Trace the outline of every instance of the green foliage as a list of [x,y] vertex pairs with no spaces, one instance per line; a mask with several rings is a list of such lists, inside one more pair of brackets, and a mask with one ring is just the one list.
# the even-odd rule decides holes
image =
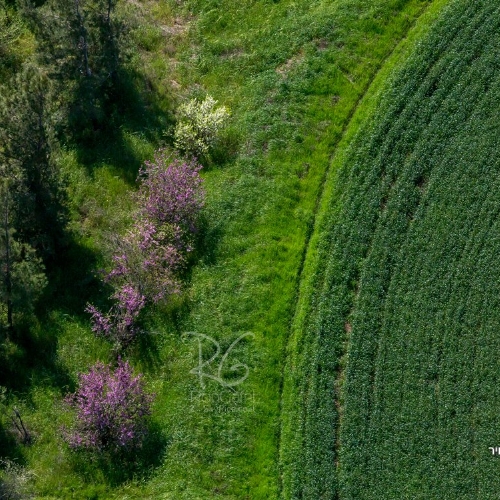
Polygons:
[[15,235],[15,230],[11,227],[10,211],[12,203],[7,183],[0,187],[0,213],[1,219],[0,228],[0,301],[2,305],[2,321],[6,320],[7,326],[12,330],[14,313],[29,315],[33,310],[34,303],[40,295],[47,283],[44,271],[45,269],[41,260],[36,254],[35,250],[29,244],[18,241]]
[[9,9],[5,0],[0,0],[0,67],[10,64],[15,61],[15,49],[16,44],[22,35],[23,29],[21,22]]
[[12,50],[11,47],[14,42],[21,36],[21,25],[18,19],[13,19],[8,9],[7,3],[3,0],[0,3],[0,26],[2,26],[2,30],[0,32],[0,53],[4,58]]
[[101,81],[110,77],[112,72],[116,70],[119,58],[118,39],[121,33],[121,24],[114,17],[117,0],[78,0],[74,2],[68,2],[61,0],[50,0],[43,3],[41,8],[29,3],[24,4],[25,15],[30,19],[39,43],[38,52],[38,57],[53,73],[56,77],[77,80],[94,77]]
[[[180,99],[194,95],[214,94],[233,111],[229,131],[235,139],[223,169],[207,169],[204,175],[207,192],[207,224],[202,236],[202,262],[189,271],[190,286],[186,297],[168,306],[150,310],[143,325],[152,334],[144,337],[129,353],[157,396],[151,416],[167,440],[165,455],[154,446],[147,450],[155,460],[140,462],[130,476],[79,456],[69,457],[60,444],[59,428],[65,417],[59,413],[61,395],[81,371],[97,361],[110,359],[109,346],[92,336],[88,319],[80,316],[85,302],[103,296],[88,270],[101,260],[101,236],[111,226],[124,230],[131,209],[128,192],[141,162],[156,148],[154,132],[156,108],[137,105],[137,122],[127,124],[100,149],[63,150],[70,186],[75,244],[60,258],[65,260],[59,283],[65,284],[31,333],[25,352],[18,356],[24,362],[15,381],[28,402],[26,417],[37,433],[36,445],[25,451],[27,463],[37,472],[36,489],[38,498],[173,498],[181,500],[220,498],[278,499],[282,474],[278,466],[280,392],[284,352],[294,307],[304,248],[311,230],[317,198],[334,148],[347,121],[380,65],[427,3],[419,0],[374,0],[249,2],[190,0],[186,2],[167,1],[151,6],[165,40],[157,53],[137,53],[134,85],[145,87],[151,102],[161,102],[163,117],[171,110],[171,93]],[[202,332],[218,340],[224,353],[240,332],[254,331],[256,337],[233,352],[234,358],[250,367],[250,377],[234,392],[209,379],[203,392],[192,372],[198,358],[196,346],[181,335],[188,330]],[[312,462],[292,479],[299,482],[312,468]],[[297,472],[291,455],[287,477]],[[139,94],[131,92],[126,97],[132,102]],[[139,3],[149,10],[149,1]],[[130,9],[139,2],[127,2]]]
[[155,26],[149,25],[139,25],[132,33],[132,37],[135,43],[141,48],[149,52],[151,52],[160,49],[162,43],[164,38],[161,29]]
[[33,37],[17,8],[17,2],[10,0],[0,0],[0,83],[7,81],[21,68],[22,64],[28,61],[31,57],[34,51],[34,42]]
[[174,132],[174,141],[175,147],[189,157],[207,157],[212,149],[220,139],[221,133],[230,115],[229,110],[224,106],[216,107],[217,103],[212,96],[207,95],[205,99],[201,102],[196,99],[192,99],[186,103],[180,105],[178,111],[179,119]]
[[41,294],[47,283],[47,279],[45,275],[45,269],[41,259],[36,255],[36,251],[32,248],[25,244],[20,243],[14,238],[12,238],[12,257],[13,261],[12,272],[12,280],[13,284],[12,295],[12,301],[14,309],[24,314],[32,312],[34,304]]
[[26,0],[23,2],[25,16],[29,21],[38,41],[37,57],[39,62],[47,71],[51,78],[58,82],[58,90],[64,97],[63,104],[67,107],[65,116],[66,132],[78,137],[86,136],[93,128],[103,128],[110,118],[112,111],[110,107],[115,100],[115,94],[121,60],[120,41],[124,28],[122,21],[117,18],[115,11],[117,0],[78,0],[69,2],[65,0],[49,0],[38,7]]
[[54,98],[53,89],[46,75],[35,67],[27,64],[7,85],[3,86],[0,99],[0,170],[4,179],[9,179],[9,190],[14,206],[11,225],[16,231],[19,239],[37,249],[43,258],[54,257],[58,246],[62,240],[65,221],[64,200],[64,193],[58,169],[54,159],[56,144],[54,137],[54,118],[56,102]]
[[[319,458],[323,452],[324,430],[340,425],[340,435],[333,436],[339,468],[332,461],[323,478],[339,470],[340,498],[356,500],[368,499],[495,498],[499,485],[498,468],[487,448],[497,439],[500,411],[496,354],[498,347],[498,280],[492,278],[492,270],[499,268],[498,185],[498,124],[500,76],[498,70],[499,2],[455,0],[444,10],[438,21],[378,98],[379,105],[358,132],[352,144],[335,164],[341,170],[331,179],[335,186],[322,223],[315,292],[312,296],[304,344],[296,345],[306,356],[301,366],[310,381],[302,394],[307,403],[303,445]],[[315,345],[305,343],[315,338]]]
[[34,473],[26,468],[21,466],[10,460],[0,460],[0,465],[4,469],[0,473],[0,499],[5,500],[25,500],[33,498],[33,491]]

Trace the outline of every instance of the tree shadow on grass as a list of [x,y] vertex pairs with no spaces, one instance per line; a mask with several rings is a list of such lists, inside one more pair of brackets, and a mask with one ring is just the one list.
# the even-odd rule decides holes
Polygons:
[[160,424],[151,423],[148,434],[141,447],[133,450],[117,452],[106,451],[100,453],[82,450],[73,452],[71,459],[73,470],[78,474],[83,477],[86,482],[91,483],[104,481],[111,487],[117,487],[131,480],[147,480],[157,467],[161,465],[168,448],[168,441],[162,432]]
[[216,265],[218,255],[220,248],[220,244],[223,236],[223,232],[220,225],[215,225],[213,220],[209,221],[207,215],[202,222],[202,225],[199,237],[199,249],[197,252],[196,258],[204,264],[209,266]]
[[161,365],[161,358],[157,340],[157,332],[150,332],[146,331],[143,333],[138,335],[134,343],[125,350],[124,355],[132,357],[134,359],[140,360],[141,366],[149,372],[155,372]]
[[233,162],[238,158],[242,141],[241,133],[234,127],[228,127],[212,149],[209,158],[203,160],[204,171],[210,171],[219,168],[224,168]]
[[[169,111],[165,111],[165,104],[157,101],[148,86],[148,81],[138,72],[130,69],[120,68],[116,88],[113,92],[99,120],[86,120],[87,124],[79,128],[77,122],[71,129],[80,131],[71,138],[76,149],[78,161],[92,171],[95,166],[105,162],[111,165],[122,175],[124,180],[130,184],[135,183],[140,166],[144,159],[143,155],[135,149],[128,139],[132,136],[142,137],[148,142],[160,146],[164,140],[163,136],[164,132],[173,122],[173,116]],[[72,119],[78,121],[77,113]],[[78,94],[74,99],[78,103]]]
[[54,319],[54,312],[59,316],[67,315],[83,323],[89,319],[84,311],[86,303],[98,299],[103,293],[102,286],[94,272],[96,261],[95,253],[71,239],[60,259],[60,267],[51,271],[49,275],[49,285],[37,306],[36,314],[38,321],[31,317],[18,314],[16,318],[15,329],[10,335],[10,341],[0,342],[0,384],[18,392],[27,393],[31,385],[43,383],[58,388],[62,391],[74,384],[67,370],[59,361],[57,356],[60,327]]
[[27,328],[17,328],[14,340],[2,343],[0,351],[0,383],[16,393],[29,395],[30,387],[41,384],[57,388],[63,393],[69,388],[74,388],[74,382],[67,369],[57,360],[57,334],[55,329],[35,332]]
[[147,372],[153,374],[163,370],[165,363],[163,348],[166,336],[173,334],[180,338],[183,333],[183,326],[191,310],[191,305],[186,292],[179,295],[174,295],[169,298],[167,304],[160,304],[152,305],[148,311],[147,321],[142,325],[143,333],[139,335],[134,343],[127,349],[126,354],[134,359],[140,361],[141,369]]
[[25,459],[21,451],[18,440],[14,435],[8,428],[5,428],[0,425],[0,461],[7,458],[12,461],[21,466],[26,464]]
[[38,315],[43,323],[48,320],[47,313],[56,310],[75,316],[84,316],[85,305],[90,301],[98,299],[103,294],[102,281],[96,272],[100,255],[96,250],[81,243],[75,236],[69,235],[67,244],[64,250],[58,258],[58,266],[51,270],[49,277],[49,285],[44,296],[39,302]]

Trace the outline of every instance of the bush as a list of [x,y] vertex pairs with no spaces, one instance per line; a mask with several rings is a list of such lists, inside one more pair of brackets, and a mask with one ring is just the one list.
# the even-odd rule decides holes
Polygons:
[[85,310],[92,315],[92,329],[95,334],[99,336],[103,336],[114,342],[118,350],[127,346],[135,337],[139,330],[136,323],[139,316],[145,304],[145,298],[137,289],[130,285],[124,285],[111,296],[116,302],[107,314],[104,314],[92,305],[90,303]]
[[189,157],[207,157],[210,151],[215,145],[220,138],[220,134],[230,114],[229,110],[224,106],[216,108],[217,101],[208,95],[202,103],[196,99],[191,100],[185,104],[181,105],[178,110],[179,120],[175,129],[174,134],[175,147]]
[[180,291],[180,284],[177,275],[187,261],[187,254],[193,250],[194,236],[197,231],[199,214],[204,204],[204,193],[201,187],[202,180],[199,174],[201,166],[194,164],[170,159],[161,149],[156,155],[154,161],[146,162],[140,173],[141,184],[138,195],[138,210],[135,215],[132,228],[122,239],[118,240],[113,258],[114,267],[105,279],[115,288],[115,292],[111,297],[115,303],[107,314],[102,313],[92,305],[88,305],[86,311],[92,315],[92,328],[95,333],[115,341],[119,348],[126,347],[136,336],[139,331],[136,324],[141,311],[147,303],[157,303]]
[[[166,224],[170,225],[184,240],[189,238],[189,234],[196,233],[199,214],[204,204],[204,192],[201,187],[202,180],[199,174],[202,167],[194,162],[182,162],[178,160],[171,160],[164,150],[159,150],[152,162],[147,161],[140,173],[141,183],[139,198],[139,217],[136,221],[136,226],[145,226],[144,222],[148,222],[157,228],[161,228]],[[179,249],[185,249],[185,245],[181,244]]]
[[140,446],[147,432],[146,422],[154,396],[146,393],[142,379],[142,374],[134,377],[132,369],[128,363],[119,360],[117,368],[112,371],[110,366],[99,362],[94,365],[88,373],[79,374],[79,386],[76,392],[67,396],[66,402],[77,411],[75,427],[70,431],[65,431],[66,439],[71,448],[77,449],[82,448],[96,451],[128,449]]
[[32,493],[34,473],[28,469],[17,464],[9,460],[0,460],[0,465],[2,465],[4,469],[3,473],[0,476],[0,500],[25,500],[33,497]]

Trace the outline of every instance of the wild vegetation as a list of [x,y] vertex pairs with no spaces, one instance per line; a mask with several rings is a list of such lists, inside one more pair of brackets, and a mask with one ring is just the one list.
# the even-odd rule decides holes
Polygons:
[[133,217],[132,227],[115,244],[112,268],[103,279],[115,289],[110,299],[114,302],[108,314],[104,314],[90,303],[85,310],[92,315],[92,331],[113,341],[118,352],[126,347],[140,334],[138,322],[142,311],[147,304],[164,302],[182,290],[178,274],[186,266],[188,254],[194,250],[194,243],[204,199],[199,173],[202,167],[193,162],[188,163],[169,159],[165,152],[157,151],[154,161],[147,161],[140,173],[141,182],[136,196],[138,205]]
[[67,432],[66,438],[71,448],[84,448],[94,451],[110,450],[115,451],[140,446],[147,432],[145,417],[149,415],[152,401],[154,397],[145,393],[140,375],[135,377],[129,364],[119,359],[117,368],[112,371],[110,367],[99,362],[91,368],[88,373],[80,374],[78,390],[73,394],[69,394],[66,399],[67,403],[77,411],[75,428]]
[[[449,136],[427,124],[448,103],[446,78],[462,82],[455,99],[468,97],[467,67],[480,68],[488,33],[495,34],[493,5],[460,3],[443,14],[443,20],[383,95],[375,121],[372,107],[358,104],[388,60],[393,69],[407,57],[398,45],[425,11],[430,25],[446,0],[330,0],[264,2],[223,0],[158,1],[49,0],[35,4],[0,0],[0,73],[3,85],[0,106],[0,169],[8,182],[2,185],[2,233],[0,241],[4,335],[0,347],[0,384],[7,387],[0,427],[4,489],[42,498],[125,498],[226,499],[319,498],[362,498],[362,484],[385,498],[383,477],[372,458],[356,465],[359,434],[370,447],[382,442],[362,426],[377,421],[363,405],[368,371],[358,369],[377,341],[350,311],[375,298],[363,277],[383,261],[369,263],[367,244],[383,219],[391,272],[382,269],[382,297],[397,260],[396,251],[427,193],[432,165],[416,164],[424,172],[410,190],[400,179],[398,158],[410,165],[416,143],[430,159],[463,122],[460,114]],[[453,45],[463,21],[462,8],[471,14],[469,39],[489,12],[491,25],[468,48]],[[15,265],[23,272],[23,309],[14,304]],[[9,417],[15,407],[31,438],[26,444]],[[348,152],[344,145],[364,119],[374,123],[364,126]],[[339,439],[336,403],[342,408],[341,387],[346,388]],[[375,432],[388,433],[389,411]],[[349,367],[344,375],[345,351],[349,339]],[[420,137],[433,136],[428,151]],[[390,70],[376,80],[381,89]],[[411,44],[426,30],[416,29]],[[420,77],[429,85],[422,95]],[[382,443],[378,457],[387,460]],[[454,52],[465,55],[460,66]]]

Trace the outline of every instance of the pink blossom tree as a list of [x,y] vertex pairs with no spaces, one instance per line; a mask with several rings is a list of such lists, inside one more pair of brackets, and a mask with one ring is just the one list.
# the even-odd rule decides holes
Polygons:
[[139,212],[140,218],[148,220],[158,227],[168,223],[183,237],[196,232],[199,213],[204,204],[204,193],[201,187],[202,180],[199,174],[202,167],[194,162],[182,162],[178,160],[171,161],[164,149],[156,153],[154,161],[150,162],[146,161],[138,176],[142,181],[139,193],[140,207]]
[[112,258],[114,266],[104,279],[116,289],[112,297],[114,304],[106,315],[92,305],[88,305],[86,311],[92,315],[92,328],[95,333],[114,340],[122,347],[130,343],[139,331],[136,324],[142,310],[147,303],[157,303],[180,291],[179,271],[185,266],[188,254],[193,250],[194,237],[197,232],[200,212],[204,205],[204,194],[200,172],[202,167],[194,162],[182,162],[170,158],[164,150],[158,150],[153,161],[147,161],[141,169],[138,178],[140,185],[137,195],[138,209],[134,215],[132,227],[120,241]]
[[118,350],[127,346],[134,339],[138,332],[138,328],[136,322],[145,304],[145,297],[131,285],[126,284],[115,292],[111,297],[116,301],[108,313],[104,314],[92,305],[87,306],[86,311],[92,315],[92,329],[96,335],[104,337],[115,342]]
[[128,363],[119,360],[118,365],[113,371],[109,365],[98,362],[88,372],[79,374],[79,385],[76,392],[67,396],[66,401],[76,412],[76,423],[72,429],[64,431],[66,440],[72,449],[86,449],[98,451],[126,449],[140,446],[147,432],[146,421],[151,412],[151,405],[155,396],[146,393],[141,375],[134,376],[132,369]]

